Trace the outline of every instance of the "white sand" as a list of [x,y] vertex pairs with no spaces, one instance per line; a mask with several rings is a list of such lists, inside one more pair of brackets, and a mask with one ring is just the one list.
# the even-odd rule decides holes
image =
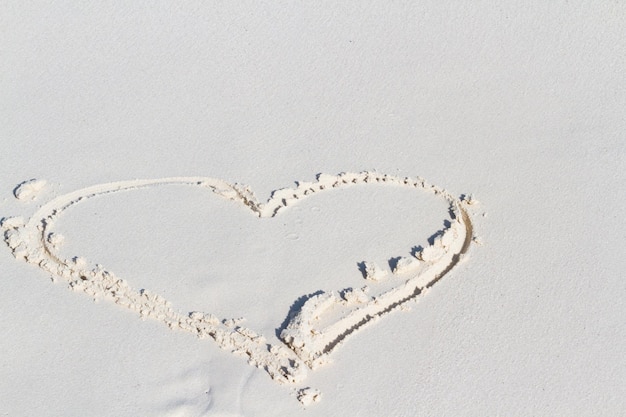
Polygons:
[[0,215],[5,242],[0,248],[2,287],[0,294],[0,416],[210,416],[619,415],[626,407],[626,313],[623,251],[626,227],[617,210],[626,190],[626,91],[624,87],[626,6],[576,3],[473,6],[355,4],[314,6],[250,6],[153,3],[29,6],[15,2],[5,5],[2,21],[0,160]]

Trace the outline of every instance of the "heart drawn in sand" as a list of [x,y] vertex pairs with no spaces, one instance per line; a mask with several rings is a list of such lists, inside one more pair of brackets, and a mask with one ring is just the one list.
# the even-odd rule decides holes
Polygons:
[[[211,178],[197,177],[180,177],[149,180],[134,180],[101,184],[79,190],[57,197],[40,207],[27,222],[19,218],[3,219],[4,239],[15,257],[36,265],[45,271],[66,280],[73,290],[82,291],[91,296],[108,300],[137,312],[143,317],[153,318],[174,329],[182,329],[203,338],[211,338],[222,348],[246,357],[250,364],[263,369],[277,382],[300,382],[306,377],[307,371],[323,364],[336,347],[357,330],[423,294],[453,268],[462,258],[471,245],[473,230],[467,208],[472,199],[458,198],[420,178],[399,177],[372,172],[330,175],[319,174],[316,182],[300,182],[294,187],[274,191],[266,203],[260,203],[248,187]],[[280,343],[270,344],[263,335],[241,325],[236,320],[220,318],[209,312],[180,313],[164,298],[147,290],[136,290],[126,280],[101,266],[91,267],[79,259],[61,259],[57,250],[61,237],[50,230],[55,221],[66,209],[92,197],[169,184],[178,184],[206,189],[220,197],[239,203],[261,219],[279,216],[281,211],[310,196],[329,190],[371,184],[403,188],[411,192],[429,193],[448,202],[448,211],[444,229],[434,232],[425,248],[421,248],[410,257],[399,257],[392,272],[385,272],[372,263],[362,262],[361,270],[369,285],[363,288],[324,289],[295,303],[279,331]]]

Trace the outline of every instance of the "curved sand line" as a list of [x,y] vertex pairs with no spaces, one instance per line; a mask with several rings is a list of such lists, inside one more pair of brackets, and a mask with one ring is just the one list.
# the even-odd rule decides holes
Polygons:
[[[299,182],[296,187],[274,191],[266,203],[259,203],[248,187],[213,178],[197,177],[177,177],[160,179],[123,181],[91,186],[55,198],[38,209],[26,223],[17,218],[3,219],[4,239],[15,257],[36,265],[45,271],[67,280],[72,290],[81,290],[96,299],[103,298],[138,312],[141,317],[150,317],[160,321],[172,328],[180,329],[204,338],[210,337],[222,348],[246,357],[251,365],[263,369],[277,382],[299,382],[305,378],[307,367],[312,368],[324,362],[324,358],[356,330],[422,294],[452,269],[461,259],[470,246],[472,234],[472,224],[463,201],[419,178],[399,177],[370,172],[344,173],[335,176],[320,174],[315,182]],[[212,314],[197,312],[182,314],[174,310],[167,300],[146,290],[135,290],[123,279],[119,278],[99,265],[92,269],[79,259],[61,259],[57,256],[55,248],[59,239],[50,229],[57,218],[68,208],[89,198],[113,193],[169,184],[203,187],[224,198],[241,203],[262,219],[274,217],[283,209],[308,196],[327,190],[362,184],[382,184],[429,192],[447,201],[449,205],[448,226],[433,236],[432,243],[414,256],[399,259],[396,273],[376,279],[392,279],[400,282],[390,289],[375,291],[377,284],[372,284],[373,294],[360,289],[346,288],[339,293],[321,291],[304,302],[300,307],[293,309],[279,336],[286,345],[272,345],[261,335],[240,325],[233,319],[220,319]]]

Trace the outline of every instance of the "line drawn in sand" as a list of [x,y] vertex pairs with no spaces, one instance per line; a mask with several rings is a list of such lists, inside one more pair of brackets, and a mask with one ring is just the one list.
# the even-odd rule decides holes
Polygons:
[[[308,372],[327,362],[330,354],[357,330],[424,294],[464,258],[472,243],[473,228],[468,208],[475,201],[464,196],[458,198],[420,178],[401,177],[366,171],[359,173],[343,173],[336,175],[319,174],[315,182],[297,182],[295,187],[276,190],[265,203],[260,203],[248,186],[207,177],[182,177],[114,182],[87,187],[55,198],[42,206],[26,221],[19,217],[4,218],[1,225],[4,230],[4,239],[16,259],[23,260],[67,281],[71,289],[84,292],[95,299],[104,299],[161,322],[173,329],[178,329],[194,334],[200,338],[211,338],[222,348],[247,358],[249,364],[266,371],[273,380],[282,383],[302,383]],[[214,314],[194,311],[184,314],[174,309],[169,301],[147,289],[136,290],[125,280],[97,263],[95,269],[79,258],[61,259],[56,252],[64,237],[51,231],[55,221],[68,208],[92,197],[171,184],[205,188],[223,198],[240,203],[260,218],[273,218],[286,208],[305,198],[327,190],[340,189],[356,185],[378,184],[430,193],[448,203],[448,217],[444,223],[445,227],[434,234],[426,247],[414,249],[412,256],[393,258],[392,272],[384,271],[372,262],[359,262],[359,268],[367,283],[364,287],[329,291],[322,290],[296,300],[283,324],[276,330],[282,343],[272,344],[262,335],[240,324],[239,320],[219,318]],[[300,390],[299,400],[308,404],[321,398],[319,392],[307,387]],[[301,393],[315,392],[314,396]]]

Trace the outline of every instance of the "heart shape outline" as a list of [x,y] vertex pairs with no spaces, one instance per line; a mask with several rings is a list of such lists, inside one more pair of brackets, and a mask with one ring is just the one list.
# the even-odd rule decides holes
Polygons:
[[[466,207],[471,202],[463,197],[456,198],[443,189],[429,184],[422,178],[401,177],[365,171],[360,173],[318,174],[316,182],[296,182],[296,187],[276,190],[265,203],[260,203],[248,187],[237,183],[231,184],[223,180],[204,177],[175,177],[159,179],[120,181],[87,187],[55,198],[42,206],[25,222],[20,218],[5,218],[2,222],[5,241],[15,257],[36,265],[45,271],[66,280],[72,289],[82,291],[96,299],[104,298],[137,312],[143,317],[149,317],[163,322],[169,326],[196,334],[200,338],[213,338],[219,347],[247,357],[250,364],[263,369],[276,381],[296,383],[305,379],[308,369],[314,369],[326,361],[329,354],[356,330],[424,293],[458,264],[470,247],[473,231],[471,219]],[[446,227],[430,237],[431,244],[411,258],[400,258],[395,273],[412,275],[399,284],[374,296],[365,295],[364,291],[348,288],[341,291],[319,292],[303,299],[301,303],[293,306],[280,332],[280,338],[284,345],[272,345],[262,336],[231,319],[218,319],[215,315],[200,312],[178,313],[165,298],[144,289],[136,291],[125,281],[99,265],[91,269],[78,259],[60,259],[55,253],[58,237],[50,230],[56,219],[68,208],[82,201],[97,196],[168,184],[176,184],[203,187],[224,198],[241,203],[260,218],[275,217],[280,211],[306,197],[327,190],[362,184],[382,184],[429,192],[447,201],[449,218]],[[333,316],[329,324],[322,323],[325,316]]]

